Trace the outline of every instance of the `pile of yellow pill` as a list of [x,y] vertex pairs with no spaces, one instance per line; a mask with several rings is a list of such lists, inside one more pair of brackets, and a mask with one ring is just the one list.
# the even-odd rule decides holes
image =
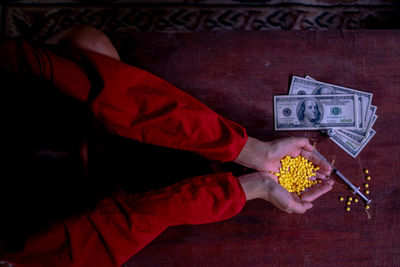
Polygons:
[[309,180],[307,179],[315,175],[315,171],[319,170],[319,167],[315,167],[312,163],[302,156],[298,156],[294,158],[287,156],[281,159],[281,166],[278,172],[271,172],[278,177],[278,180],[281,185],[290,192],[296,192],[299,196],[303,190],[307,189],[318,182]]

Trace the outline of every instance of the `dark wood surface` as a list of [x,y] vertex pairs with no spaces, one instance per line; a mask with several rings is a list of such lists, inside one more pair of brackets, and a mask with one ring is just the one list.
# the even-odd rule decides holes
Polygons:
[[[400,266],[400,140],[400,31],[310,31],[218,32],[173,34],[161,33],[136,33],[125,36],[120,40],[122,54],[125,61],[143,68],[163,78],[197,98],[219,113],[245,126],[250,135],[266,141],[285,136],[304,136],[318,139],[317,147],[328,160],[335,158],[335,166],[355,184],[361,186],[365,183],[363,169],[367,167],[373,180],[369,181],[372,201],[369,218],[361,203],[352,204],[350,213],[345,211],[345,204],[338,201],[339,196],[349,197],[351,193],[337,178],[333,189],[327,194],[316,200],[313,208],[303,215],[287,214],[260,200],[249,201],[238,215],[228,221],[196,226],[183,226],[171,227],[129,261],[125,266]],[[287,94],[291,75],[307,75],[323,81],[370,92],[374,94],[372,103],[377,106],[378,119],[374,127],[376,135],[355,160],[330,140],[316,131],[278,132],[273,131],[273,95]]]

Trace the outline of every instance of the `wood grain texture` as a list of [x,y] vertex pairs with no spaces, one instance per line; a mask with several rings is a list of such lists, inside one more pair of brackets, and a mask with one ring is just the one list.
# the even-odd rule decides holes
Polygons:
[[[290,135],[311,137],[318,140],[317,149],[330,160],[335,159],[335,166],[355,184],[361,187],[364,182],[363,168],[369,168],[372,179],[369,183],[372,200],[369,219],[361,203],[353,204],[351,212],[344,211],[345,204],[338,201],[338,196],[348,196],[352,194],[338,180],[331,191],[314,202],[314,208],[303,215],[292,215],[279,211],[268,203],[258,200],[250,201],[238,215],[227,221],[205,225],[171,227],[133,258],[124,266],[400,266],[400,143],[398,134],[400,130],[400,31],[316,31],[214,32],[172,34],[162,33],[133,33],[125,36],[120,40],[122,56],[129,63],[141,67],[165,79],[203,102],[219,113],[245,126],[251,136],[264,140],[269,140]],[[273,132],[273,95],[287,94],[291,76],[306,74],[319,80],[374,93],[373,104],[378,107],[377,113],[379,117],[374,127],[377,134],[355,160],[317,131]]]

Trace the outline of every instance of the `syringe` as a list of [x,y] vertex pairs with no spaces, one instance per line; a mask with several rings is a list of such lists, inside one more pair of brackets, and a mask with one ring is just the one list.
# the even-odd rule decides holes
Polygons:
[[[355,187],[344,175],[331,165],[333,169],[332,172],[334,173],[345,183],[352,189],[354,194],[357,194],[368,204],[372,201],[366,197],[360,190],[360,187]],[[313,151],[313,152],[321,158],[326,161],[330,164],[315,148]]]

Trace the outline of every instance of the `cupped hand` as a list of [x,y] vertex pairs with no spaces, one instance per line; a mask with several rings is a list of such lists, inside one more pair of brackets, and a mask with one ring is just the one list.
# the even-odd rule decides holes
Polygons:
[[331,164],[324,159],[320,157],[317,153],[313,152],[315,148],[310,144],[307,138],[293,137],[280,139],[270,142],[263,142],[253,138],[249,137],[245,146],[235,162],[236,162],[245,166],[253,168],[259,171],[267,171],[278,172],[281,165],[280,160],[286,156],[295,157],[300,155],[307,159],[320,168],[316,173],[316,178],[323,179],[330,175],[332,168]]
[[333,181],[330,179],[326,179],[310,188],[299,196],[297,194],[289,192],[278,183],[275,176],[265,172],[256,172],[238,177],[248,201],[255,198],[261,198],[269,202],[278,208],[288,213],[295,213],[302,214],[314,206],[310,203],[332,189]]
[[315,165],[319,166],[319,170],[317,173],[317,178],[323,179],[331,173],[332,169],[330,164],[312,151],[315,149],[309,142],[307,138],[290,137],[276,140],[269,143],[269,147],[266,154],[261,166],[264,170],[278,172],[281,165],[280,161],[283,157],[287,156],[293,157],[302,156],[310,161]]

